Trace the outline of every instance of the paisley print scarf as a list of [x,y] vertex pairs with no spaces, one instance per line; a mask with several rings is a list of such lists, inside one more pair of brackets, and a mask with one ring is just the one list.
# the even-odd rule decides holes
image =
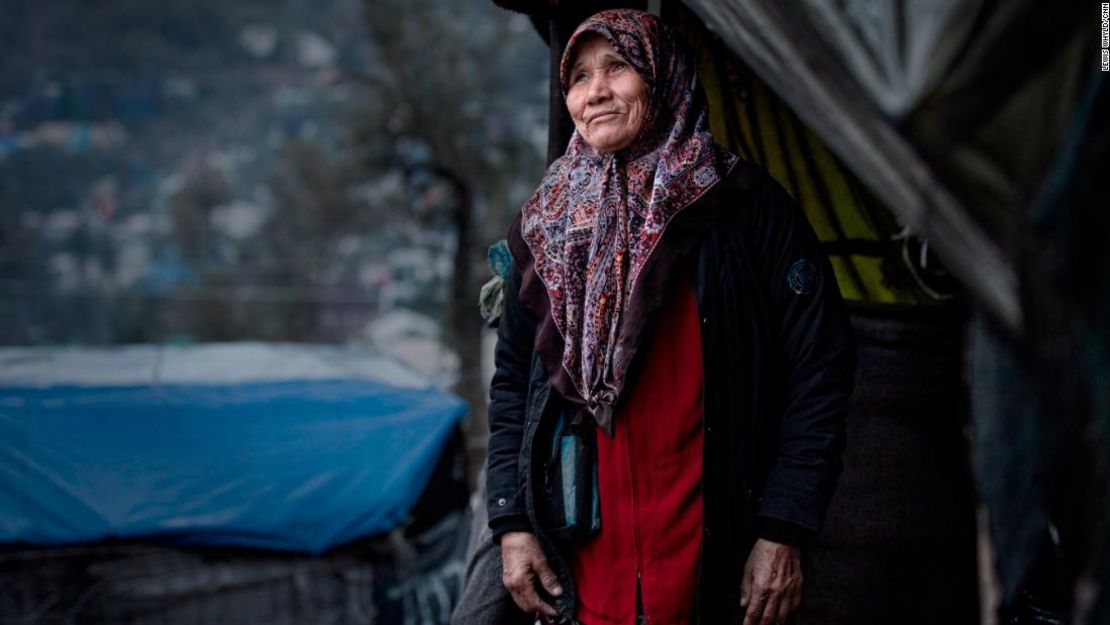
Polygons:
[[[726,176],[738,159],[715,145],[709,131],[706,101],[689,55],[679,47],[656,15],[620,8],[601,12],[584,21],[570,38],[561,62],[560,79],[565,96],[573,51],[586,33],[600,35],[634,68],[652,92],[643,131],[630,147],[609,155],[594,149],[575,131],[564,155],[551,164],[536,192],[521,209],[519,235],[527,246],[533,292],[537,278],[546,293],[546,312],[562,343],[559,363],[545,363],[559,393],[584,408],[604,429],[611,431],[613,408],[620,398],[630,362],[646,325],[635,315],[652,307],[637,305],[644,298],[660,299],[660,294],[647,294],[637,281],[675,217]],[[527,276],[521,290],[522,302],[530,296]]]

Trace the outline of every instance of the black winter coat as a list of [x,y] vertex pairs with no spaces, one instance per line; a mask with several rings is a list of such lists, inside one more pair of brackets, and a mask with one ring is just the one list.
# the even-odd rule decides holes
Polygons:
[[[688,271],[695,291],[701,324],[704,366],[703,537],[696,622],[713,625],[737,622],[740,617],[739,594],[743,566],[757,535],[795,545],[818,532],[840,471],[847,408],[855,367],[854,346],[847,314],[830,264],[803,212],[779,184],[757,166],[741,160],[728,177],[674,219],[652,259],[657,266],[643,270],[640,278],[665,293],[666,277],[676,270]],[[512,529],[535,532],[565,591],[561,597],[549,600],[562,614],[573,615],[576,595],[566,555],[572,546],[558,543],[546,531],[537,513],[538,476],[543,474],[548,455],[532,451],[546,448],[545,427],[564,400],[552,389],[534,346],[536,322],[520,305],[521,268],[514,263],[505,290],[505,306],[499,326],[489,412],[488,499],[489,522],[495,538]],[[509,233],[510,246],[517,260],[527,256],[516,219]],[[635,361],[627,379],[634,384]]]

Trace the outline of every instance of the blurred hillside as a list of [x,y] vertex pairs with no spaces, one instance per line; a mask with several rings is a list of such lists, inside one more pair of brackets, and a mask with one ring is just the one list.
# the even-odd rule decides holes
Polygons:
[[195,0],[161,5],[130,0],[0,0],[0,197],[0,344],[32,344],[234,340],[402,342],[415,336],[426,340],[429,359],[443,360],[442,344],[471,372],[477,357],[476,287],[485,279],[484,250],[504,229],[541,174],[546,138],[546,53],[527,19],[500,11],[484,1]]

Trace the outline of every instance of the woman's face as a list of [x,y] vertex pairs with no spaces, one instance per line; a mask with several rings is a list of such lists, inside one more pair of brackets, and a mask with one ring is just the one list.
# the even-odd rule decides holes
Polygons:
[[640,133],[646,117],[650,95],[648,86],[639,75],[613,48],[604,38],[596,35],[588,35],[579,41],[571,59],[566,102],[568,110],[579,133],[593,147],[603,152],[615,152],[630,146]]

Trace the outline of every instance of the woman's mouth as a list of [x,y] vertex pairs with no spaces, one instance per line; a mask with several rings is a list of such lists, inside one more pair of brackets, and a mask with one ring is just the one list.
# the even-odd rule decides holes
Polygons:
[[614,111],[610,111],[606,112],[600,113],[589,118],[588,122],[593,123],[601,121],[606,121],[617,116],[619,114]]

